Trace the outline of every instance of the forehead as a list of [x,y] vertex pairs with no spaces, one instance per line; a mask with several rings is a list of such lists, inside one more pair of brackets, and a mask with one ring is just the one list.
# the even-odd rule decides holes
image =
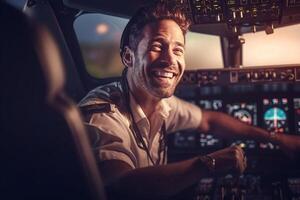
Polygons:
[[175,21],[167,19],[163,20],[162,20],[155,22],[150,23],[145,26],[143,30],[143,38],[151,40],[159,39],[160,38],[166,40],[168,40],[170,42],[174,42],[179,43],[177,42],[184,44],[184,40],[185,41],[183,33],[179,26]]

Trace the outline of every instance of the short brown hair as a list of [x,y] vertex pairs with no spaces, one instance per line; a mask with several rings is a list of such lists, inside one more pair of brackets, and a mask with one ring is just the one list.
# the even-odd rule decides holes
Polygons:
[[144,26],[150,23],[165,19],[170,19],[174,21],[178,24],[181,29],[183,34],[186,34],[190,25],[190,20],[186,16],[184,12],[179,7],[160,2],[155,3],[144,7],[142,7],[138,10],[129,21],[124,30],[121,38],[120,47],[120,51],[121,57],[125,46],[129,46],[131,49],[135,50],[138,44],[141,39],[141,33],[143,30]]

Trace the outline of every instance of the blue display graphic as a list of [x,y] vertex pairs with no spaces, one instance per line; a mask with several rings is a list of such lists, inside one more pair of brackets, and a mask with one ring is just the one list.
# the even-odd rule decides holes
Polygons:
[[[288,110],[288,99],[286,98],[275,98],[269,99],[265,98],[267,99],[263,99],[263,114],[264,128],[272,134],[285,133],[289,132],[288,121],[288,114],[287,116]],[[280,148],[278,146],[271,143],[262,143],[261,142],[260,147],[264,149],[276,149]]]
[[263,102],[264,110],[264,114],[263,116],[265,128],[269,131],[275,134],[276,133],[281,133],[288,132],[288,119],[287,115],[288,109],[288,102],[286,98],[278,99],[279,98],[275,98],[273,99],[264,99]]
[[284,132],[284,129],[286,125],[287,121],[287,116],[284,110],[280,108],[276,107],[272,107],[274,108],[270,108],[265,112],[264,117],[265,124],[269,127],[269,129],[275,132]]

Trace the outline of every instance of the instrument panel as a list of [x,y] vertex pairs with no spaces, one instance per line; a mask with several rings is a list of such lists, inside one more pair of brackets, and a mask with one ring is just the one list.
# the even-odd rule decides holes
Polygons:
[[300,9],[300,0],[220,0],[162,0],[170,4],[172,4],[177,6],[184,10],[191,20],[193,25],[192,28],[193,31],[219,35],[235,35],[250,32],[255,32],[261,30],[265,30],[267,34],[273,33],[274,27],[277,27],[299,23]]
[[[238,119],[244,123],[262,128],[273,134],[283,134],[300,135],[300,79],[299,72],[300,66],[292,66],[271,67],[238,69],[202,70],[188,71],[185,73],[181,83],[178,87],[175,94],[179,97],[188,101],[204,109],[226,113]],[[168,160],[172,162],[208,153],[233,145],[240,145],[244,150],[247,156],[248,166],[246,171],[243,176],[237,178],[229,174],[224,177],[208,177],[200,180],[193,190],[191,199],[300,199],[300,172],[298,164],[291,162],[278,146],[271,143],[261,143],[248,139],[226,139],[218,138],[211,134],[198,133],[190,130],[184,130],[168,136]]]
[[[296,66],[288,67],[273,67],[255,68],[239,69],[201,70],[187,71],[184,75],[181,83],[176,91],[176,95],[204,109],[223,112],[228,114],[247,124],[260,127],[266,130],[272,134],[291,134],[300,135],[300,67]],[[216,149],[233,144],[238,144],[247,149],[276,149],[278,148],[270,144],[257,144],[253,141],[249,140],[234,140],[232,141],[219,139],[210,134],[198,134],[188,131],[187,138],[176,132],[179,139],[175,138],[176,144],[172,146],[180,148],[186,146],[197,149],[200,148]],[[192,145],[186,145],[192,141]]]

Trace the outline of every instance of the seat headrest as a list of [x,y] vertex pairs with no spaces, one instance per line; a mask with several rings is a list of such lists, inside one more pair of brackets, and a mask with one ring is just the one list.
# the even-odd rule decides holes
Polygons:
[[58,47],[54,39],[45,26],[36,23],[35,28],[35,45],[42,68],[46,82],[47,90],[47,98],[50,102],[58,93],[63,92],[65,80],[65,76],[64,69],[60,52]]

